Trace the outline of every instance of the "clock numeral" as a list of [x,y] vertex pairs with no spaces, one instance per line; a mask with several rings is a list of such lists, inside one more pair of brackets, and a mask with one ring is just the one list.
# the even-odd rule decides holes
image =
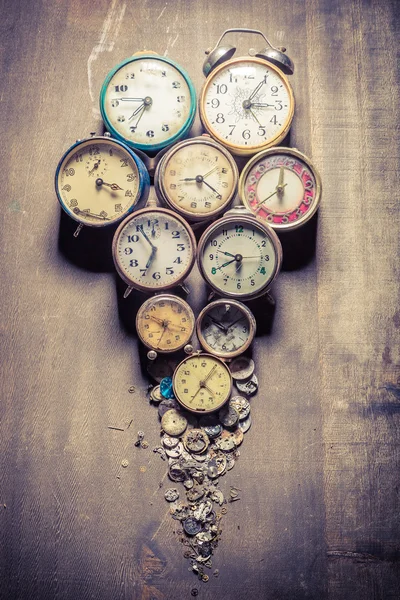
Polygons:
[[62,190],[64,190],[68,192],[70,192],[72,188],[71,187],[69,184],[67,184],[63,186]]
[[185,247],[185,245],[183,244],[177,244],[177,251],[184,251]]
[[125,117],[123,115],[119,115],[117,118],[118,123],[119,122],[123,122],[125,121]]
[[153,136],[155,135],[153,130],[149,130],[146,132],[146,136],[151,138],[155,137]]
[[239,281],[237,284],[237,289],[241,290],[239,289],[241,289],[241,284]]
[[82,154],[77,154],[75,158],[75,161],[78,162],[76,163],[83,162],[83,158]]
[[133,252],[132,248],[128,247],[125,247],[124,249],[124,253],[125,255],[129,255],[133,253]]
[[166,274],[169,275],[173,275],[174,273],[174,272],[173,268],[169,267],[166,267]]
[[172,234],[172,238],[175,239],[181,238],[180,237],[180,232],[178,231],[173,231]]
[[131,173],[127,174],[127,180],[128,182],[132,182],[136,179],[136,175],[134,173]]
[[71,199],[69,204],[71,208],[72,207],[76,207],[78,205],[78,201],[75,199]]
[[129,188],[127,191],[126,189],[125,196],[126,197],[133,197],[133,194],[131,190]]
[[304,185],[305,189],[307,190],[311,190],[313,187],[313,182],[310,178],[309,181],[308,179]]
[[181,264],[181,262],[182,262],[180,257],[178,257],[172,262],[176,264]]
[[137,267],[138,265],[138,261],[136,259],[132,259],[131,261],[130,259],[130,267]]
[[119,101],[115,99],[116,100],[112,100],[111,102],[111,106],[114,108],[119,106]]
[[265,261],[269,261],[270,259],[269,255],[265,255],[264,258]]
[[266,274],[266,270],[265,267],[261,267],[260,272],[260,273],[264,275]]
[[156,273],[153,273],[152,277],[154,278],[152,279],[158,280],[162,277],[161,276],[160,272],[155,272]]
[[249,129],[245,129],[242,133],[242,135],[243,139],[248,140],[249,140],[251,136],[250,131]]
[[138,242],[139,238],[139,236],[135,234],[135,235],[130,236],[129,234],[128,237],[128,241],[129,243],[133,243]]
[[145,277],[146,275],[147,269],[140,269],[141,277]]
[[190,206],[191,206],[191,208],[195,209],[197,208],[197,204],[196,202],[192,202]]
[[276,86],[272,86],[271,89],[271,96],[277,96],[278,94],[278,87]]
[[216,245],[217,247],[217,242],[218,244],[217,240],[211,240],[210,245],[215,247]]
[[174,170],[170,170],[169,174],[172,176],[175,176],[176,175],[176,171]]
[[216,122],[220,124],[225,122],[225,119],[223,113],[218,113],[216,117]]
[[123,209],[121,204],[116,204],[114,207],[115,212],[122,212]]
[[221,184],[223,188],[227,188],[228,187],[228,183],[226,182],[222,182],[222,184]]
[[228,134],[228,135],[232,135],[234,130],[236,127],[236,125],[229,125],[227,126],[231,128],[231,129],[229,133]]
[[177,96],[177,102],[182,103],[184,102],[186,97],[183,95],[179,96]]
[[164,132],[168,132],[169,130],[169,125],[167,124],[163,124],[162,127],[162,131]]
[[236,234],[237,233],[243,233],[243,226],[237,225],[235,225]]
[[131,79],[131,80],[135,79],[135,74],[133,73],[130,73],[126,74],[126,79]]
[[75,175],[75,170],[72,168],[66,168],[64,172],[67,177],[70,176],[71,176],[71,177]]
[[128,167],[128,159],[120,159],[121,167]]
[[205,207],[207,208],[211,208],[212,205],[211,202],[206,201],[205,203]]
[[222,172],[223,174],[227,174],[228,173],[228,169],[226,168],[222,168]]
[[271,119],[270,122],[276,125],[277,123],[277,118],[275,114]]
[[[252,279],[250,283],[251,283],[251,286],[254,286],[255,285],[255,281]],[[246,328],[244,328],[244,333],[246,330]]]
[[210,254],[209,257],[210,260],[214,260],[214,254]]
[[181,87],[181,83],[179,81],[176,81],[172,82],[172,87],[175,89],[177,89]]
[[211,101],[211,107],[215,109],[219,107],[220,103],[220,101],[218,99],[214,98]]
[[266,134],[266,130],[263,126],[259,126],[258,131],[257,129],[257,134],[260,136],[265,136]]
[[216,268],[214,267],[212,267],[211,272],[212,275],[215,275],[217,272]]
[[266,240],[262,240],[261,245],[262,247],[266,247]]
[[170,189],[176,189],[176,184],[171,183],[170,185]]
[[128,86],[124,84],[122,85],[118,85],[114,86],[115,92],[124,92],[128,91]]
[[226,94],[228,89],[226,84],[219,84],[221,85],[217,85],[217,94]]

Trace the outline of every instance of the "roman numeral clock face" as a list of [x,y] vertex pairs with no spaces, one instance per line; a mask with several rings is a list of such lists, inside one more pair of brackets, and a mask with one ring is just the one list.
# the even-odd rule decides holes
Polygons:
[[248,57],[233,59],[217,67],[207,79],[200,98],[200,116],[204,126],[211,136],[224,145],[235,154],[249,155],[279,143],[287,135],[294,113],[294,98],[290,85],[285,76],[278,68],[262,59]]

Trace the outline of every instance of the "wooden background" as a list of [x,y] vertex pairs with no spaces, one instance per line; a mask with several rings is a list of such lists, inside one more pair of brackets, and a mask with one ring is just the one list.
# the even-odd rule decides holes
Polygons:
[[[237,600],[392,600],[400,598],[399,466],[400,373],[399,362],[399,114],[396,57],[400,10],[396,0],[231,0],[227,1],[121,0],[3,0],[0,4],[1,295],[0,599],[11,600],[170,600],[190,598],[192,588],[198,588],[201,600]],[[156,410],[145,400],[146,381],[139,371],[136,339],[119,317],[116,274],[78,254],[53,190],[54,171],[61,154],[78,138],[102,131],[97,98],[105,75],[116,64],[137,50],[150,49],[179,61],[201,91],[204,50],[215,43],[225,27],[252,26],[263,30],[273,43],[286,46],[296,65],[292,81],[297,103],[290,143],[312,157],[322,176],[324,192],[319,216],[315,257],[304,267],[283,272],[273,288],[277,303],[272,332],[257,339],[254,349],[261,389],[252,402],[253,426],[245,438],[237,466],[220,482],[223,491],[234,485],[241,489],[241,500],[228,506],[222,538],[212,564],[221,574],[202,584],[190,573],[159,483],[165,477],[165,464],[150,450],[160,441]],[[133,445],[138,430],[144,430],[151,447],[140,451]],[[195,273],[189,281],[197,299],[204,288]],[[260,40],[239,36],[241,53]],[[91,249],[91,258],[109,253],[107,245]],[[133,419],[131,427],[122,432],[108,429],[109,424],[123,428]],[[193,133],[201,132],[198,120]]]

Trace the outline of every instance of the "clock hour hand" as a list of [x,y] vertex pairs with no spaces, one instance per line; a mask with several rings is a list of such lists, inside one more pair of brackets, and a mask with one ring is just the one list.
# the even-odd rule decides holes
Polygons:
[[263,103],[251,103],[251,107],[261,108],[268,107],[274,107],[274,105],[273,104]]
[[223,324],[216,320],[210,315],[209,314],[209,319],[220,329],[226,333],[227,331],[227,329]]
[[216,166],[213,168],[204,175],[202,176],[203,178],[203,180],[214,172],[218,167]]
[[[264,203],[276,194],[278,193],[278,185],[274,192],[271,193],[268,197],[261,201],[257,203],[255,207],[256,209],[262,205]],[[281,189],[283,190],[284,186],[285,188],[287,184],[284,184]]]
[[125,97],[123,98],[115,98],[114,101],[139,101],[144,103],[145,98],[133,98]]
[[157,247],[153,244],[148,236],[145,232],[143,228],[143,225],[140,225],[138,228],[140,232],[149,244],[154,251],[158,250],[157,249]]
[[96,186],[100,187],[104,185],[105,186],[110,187],[113,191],[122,190],[124,190],[118,184],[114,183],[111,184],[104,181],[103,179],[99,178],[97,179],[96,180]]
[[146,96],[143,100],[142,104],[136,109],[135,110],[129,118],[130,121],[134,116],[136,116],[141,111],[142,111],[135,126],[135,130],[146,108],[152,105],[152,98],[148,96]]
[[88,173],[90,174],[100,166],[101,159],[98,160],[98,161],[94,163],[93,167]]
[[150,268],[151,265],[153,261],[157,251],[157,248],[154,246],[153,245],[150,256],[147,262],[145,267],[146,269]]

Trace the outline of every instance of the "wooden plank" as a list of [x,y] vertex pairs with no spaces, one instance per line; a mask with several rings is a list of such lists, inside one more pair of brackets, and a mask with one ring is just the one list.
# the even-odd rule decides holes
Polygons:
[[[193,587],[203,599],[269,599],[390,600],[399,596],[398,497],[399,304],[398,199],[398,72],[393,68],[399,19],[396,4],[387,0],[366,2],[314,0],[262,5],[254,0],[222,3],[153,0],[141,3],[72,0],[45,3],[3,2],[1,7],[0,156],[4,178],[1,241],[2,273],[0,330],[2,337],[1,371],[0,534],[0,598],[165,599],[189,597]],[[150,450],[160,441],[156,411],[146,400],[147,379],[140,373],[132,315],[122,307],[105,237],[101,237],[101,252],[83,256],[71,244],[71,227],[61,215],[53,190],[54,171],[60,156],[72,142],[102,128],[97,99],[105,74],[117,63],[139,49],[151,49],[175,59],[187,69],[199,92],[204,81],[201,69],[205,49],[214,44],[225,27],[259,27],[274,43],[286,45],[297,66],[292,79],[297,105],[290,143],[312,157],[322,175],[324,191],[319,219],[316,256],[300,269],[283,272],[273,289],[277,303],[271,331],[257,338],[254,349],[261,392],[252,401],[254,424],[246,436],[237,465],[220,483],[225,492],[232,484],[241,489],[241,501],[228,506],[222,538],[212,564],[221,574],[204,585],[189,572],[175,521],[171,519],[162,492],[168,485],[163,461]],[[189,279],[195,311],[203,305],[206,291],[196,271]],[[144,429],[149,450],[135,448],[136,431]],[[84,232],[82,248],[95,248],[94,237]],[[248,49],[247,37],[240,35],[238,54]],[[202,131],[197,117],[193,135]]]

